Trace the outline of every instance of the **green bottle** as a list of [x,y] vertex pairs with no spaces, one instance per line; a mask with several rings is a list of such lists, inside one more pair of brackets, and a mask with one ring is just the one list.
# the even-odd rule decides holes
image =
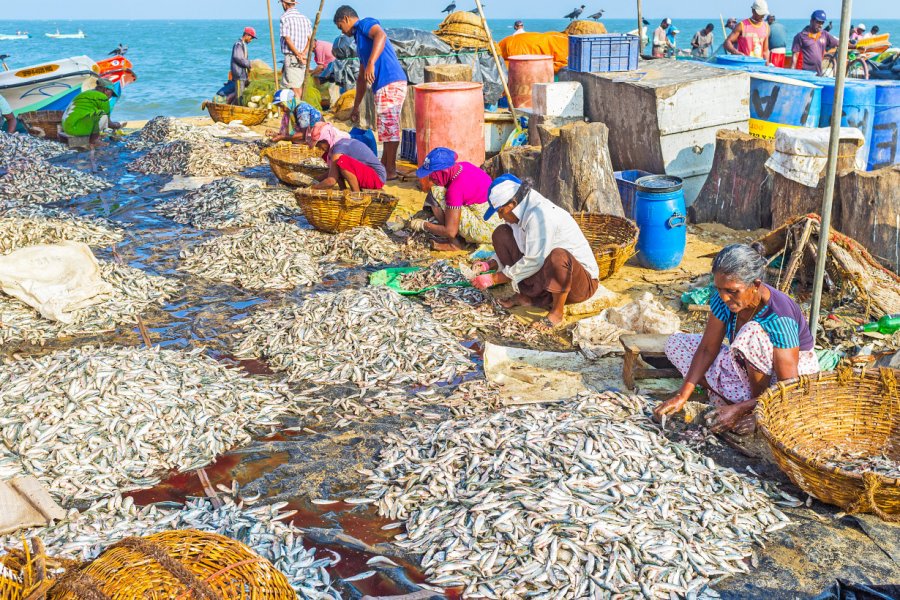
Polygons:
[[900,313],[883,316],[877,321],[866,324],[857,328],[857,332],[877,332],[886,335],[891,335],[900,330]]

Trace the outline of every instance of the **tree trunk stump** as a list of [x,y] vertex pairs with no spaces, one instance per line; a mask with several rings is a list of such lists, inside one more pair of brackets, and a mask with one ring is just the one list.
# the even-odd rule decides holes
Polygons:
[[431,65],[424,68],[424,83],[441,82],[450,82],[459,81],[468,82],[472,81],[473,73],[472,66],[467,64],[443,64],[439,65]]
[[856,171],[843,174],[838,180],[836,187],[840,191],[841,217],[837,227],[842,233],[853,238],[859,242],[881,263],[896,273],[900,274],[900,195],[900,165],[869,172]]

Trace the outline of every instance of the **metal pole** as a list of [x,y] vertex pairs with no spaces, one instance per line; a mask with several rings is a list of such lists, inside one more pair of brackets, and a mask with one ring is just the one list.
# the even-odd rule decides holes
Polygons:
[[498,70],[505,93],[508,99],[509,109],[518,128],[518,121],[512,97],[507,82],[502,64],[497,53],[495,45],[482,6],[481,0],[475,0],[476,5],[486,33],[491,52]]
[[821,220],[818,244],[818,253],[815,270],[812,303],[810,313],[810,327],[814,341],[818,332],[820,310],[828,248],[839,144],[848,51],[848,46],[852,0],[843,0],[840,25],[840,39],[831,122],[824,195],[821,213]]
[[277,57],[275,45],[274,26],[272,17],[271,0],[266,0],[267,4],[271,47],[273,62],[273,74],[276,93],[280,88],[280,84],[277,71]]
[[302,100],[302,95],[305,91],[305,86],[309,75],[310,67],[314,57],[315,43],[317,32],[319,26],[322,13],[324,8],[325,0],[320,0],[320,4],[314,23],[309,41],[309,47],[307,55],[307,61],[305,67],[303,81],[301,87],[301,97],[298,101]]
[[644,46],[643,29],[642,4],[642,0],[637,0],[637,16],[638,28],[637,28],[639,40],[639,49],[640,47],[639,55],[644,54],[645,50]]

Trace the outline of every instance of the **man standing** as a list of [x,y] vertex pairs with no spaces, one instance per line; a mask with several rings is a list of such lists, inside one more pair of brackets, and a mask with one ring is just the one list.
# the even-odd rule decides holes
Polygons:
[[3,96],[0,96],[0,122],[5,121],[5,127],[0,130],[3,130],[10,134],[15,133],[17,126],[17,119],[11,107],[7,101]]
[[284,13],[280,20],[280,33],[281,49],[284,59],[282,74],[282,85],[293,90],[297,98],[301,98],[312,27],[308,18],[302,14],[295,8],[296,0],[280,0]]
[[708,23],[705,28],[697,32],[694,36],[691,42],[691,55],[696,58],[709,58],[712,46],[714,42],[714,34],[713,36],[714,26],[712,23]]
[[770,14],[767,18],[767,22],[770,30],[768,43],[770,54],[770,65],[777,67],[784,68],[786,56],[787,34],[785,27],[780,22],[776,22],[776,15]]
[[523,21],[519,20],[517,20],[514,24],[514,31],[513,35],[516,35],[521,34],[526,32]]
[[231,76],[232,80],[235,84],[235,98],[232,104],[240,104],[242,95],[249,82],[249,76],[251,65],[248,55],[247,45],[257,37],[254,27],[246,27],[241,37],[233,46],[231,60]]
[[377,134],[384,147],[382,159],[389,180],[396,178],[396,157],[401,138],[400,115],[407,91],[407,76],[390,41],[378,20],[371,18],[360,19],[352,7],[345,5],[337,8],[333,21],[345,36],[352,36],[355,40],[360,63],[360,70],[357,80],[356,95],[351,115],[353,121],[359,121],[359,108],[370,84],[374,95]]
[[768,63],[769,59],[769,49],[768,44],[769,28],[765,20],[768,10],[766,0],[756,0],[751,7],[752,15],[749,19],[745,19],[738,24],[727,38],[724,45],[727,52],[731,54],[740,54],[751,57],[762,58]]
[[654,32],[652,46],[652,57],[661,58],[666,56],[666,52],[668,48],[667,34],[667,30],[671,23],[670,18],[664,18],[658,28]]
[[[827,17],[824,10],[815,10],[811,16],[810,24],[794,37],[792,48],[793,58],[792,68],[815,72],[821,76],[823,58],[827,51],[839,45],[839,39],[822,29]],[[802,66],[798,66],[798,62],[802,57]]]

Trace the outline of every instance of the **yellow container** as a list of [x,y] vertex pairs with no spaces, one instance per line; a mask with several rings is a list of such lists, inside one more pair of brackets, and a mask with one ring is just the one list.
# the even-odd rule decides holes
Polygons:
[[756,119],[749,119],[749,132],[752,136],[763,139],[774,139],[777,130],[782,127],[789,128],[799,128],[798,126],[788,125]]

